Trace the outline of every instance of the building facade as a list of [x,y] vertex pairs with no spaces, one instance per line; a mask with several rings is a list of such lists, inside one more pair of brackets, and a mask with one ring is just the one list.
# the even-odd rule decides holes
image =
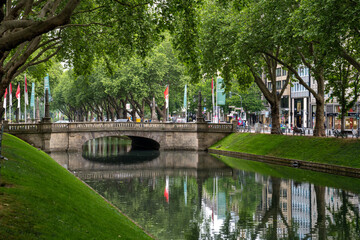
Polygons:
[[[288,85],[281,99],[280,108],[280,124],[283,126],[303,128],[314,128],[316,119],[316,101],[313,95],[302,85],[296,81]],[[341,129],[341,120],[340,118],[341,108],[336,99],[330,99],[329,94],[325,94],[325,101],[326,103],[324,112],[326,129]],[[356,104],[349,110],[347,115],[345,118],[345,130],[358,129],[359,127],[359,118],[360,116],[359,99]],[[305,83],[309,85],[313,89],[317,89],[316,81],[310,73],[309,68],[302,66],[298,67],[298,73]],[[286,82],[286,78],[288,73],[285,68],[279,65],[276,70],[276,88],[279,93]],[[266,110],[262,111],[259,118],[261,122],[269,126],[271,123],[271,117],[270,104],[265,105]],[[263,76],[263,80],[270,91],[272,88],[272,83],[266,79],[265,73]]]

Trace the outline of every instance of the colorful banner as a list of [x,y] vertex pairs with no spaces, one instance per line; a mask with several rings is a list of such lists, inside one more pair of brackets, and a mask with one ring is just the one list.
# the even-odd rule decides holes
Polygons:
[[169,104],[169,98],[168,94],[169,90],[169,86],[168,85],[164,92],[164,96],[166,103],[166,108],[168,108]]
[[11,108],[12,104],[12,85],[10,82],[9,89],[9,105]]
[[30,106],[33,107],[35,106],[35,83],[32,83],[31,97],[30,102]]
[[16,93],[16,97],[18,101],[18,105],[17,108],[20,108],[20,97],[21,99],[20,92],[20,83],[18,83],[18,87]]
[[216,95],[217,93],[217,105],[225,105],[225,99],[226,97],[225,90],[222,86],[223,82],[223,79],[221,78],[217,78]]
[[187,107],[187,85],[185,85],[184,94],[184,102],[183,107],[186,111]]
[[25,104],[26,105],[28,105],[29,104],[28,99],[28,93],[27,86],[27,82],[26,73],[25,76],[25,85],[24,92],[24,96],[25,100],[24,98]]
[[46,89],[48,89],[49,99],[49,101],[53,101],[52,100],[50,89],[49,79],[49,75],[47,73],[47,75],[44,79],[44,97],[45,95]]
[[[7,95],[8,92],[7,87],[4,95],[3,108],[6,109],[6,105]],[[6,112],[5,113],[6,115]]]

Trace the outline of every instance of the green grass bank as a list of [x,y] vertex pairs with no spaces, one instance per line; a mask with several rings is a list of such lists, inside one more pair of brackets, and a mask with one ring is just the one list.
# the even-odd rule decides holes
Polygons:
[[283,166],[254,161],[235,158],[226,156],[218,155],[213,155],[217,158],[232,168],[246,171],[259,173],[265,176],[271,176],[284,179],[292,179],[299,182],[308,182],[316,185],[327,186],[340,189],[344,189],[356,193],[360,193],[360,179],[318,172],[313,171],[294,168]]
[[349,138],[345,139],[337,138],[328,138],[282,135],[259,134],[245,133],[233,133],[220,141],[213,145],[210,149],[229,151],[246,153],[260,155],[308,161],[312,162],[330,164],[356,168],[360,168],[360,139],[355,139]]
[[105,239],[152,239],[137,226],[92,190],[47,155],[19,139],[4,133],[2,154],[10,160],[2,161],[0,184],[0,239]]

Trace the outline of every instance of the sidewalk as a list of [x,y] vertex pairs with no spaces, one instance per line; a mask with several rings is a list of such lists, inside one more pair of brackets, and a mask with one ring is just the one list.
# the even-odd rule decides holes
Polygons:
[[[251,126],[249,131],[247,126],[244,130],[244,128],[241,128],[237,129],[237,132],[247,132],[256,133],[255,131],[255,127],[253,126]],[[262,127],[260,131],[260,133],[265,134],[271,134],[271,128],[269,127]],[[305,134],[302,135],[307,136],[313,136],[313,131],[315,131],[311,128],[305,128]],[[285,132],[282,133],[285,135],[301,135],[298,133],[293,134],[293,130],[289,129],[285,129]],[[329,129],[327,129],[325,130],[326,134],[326,137],[335,137],[333,133],[333,130]],[[347,138],[352,138],[354,137],[350,134],[348,134]]]

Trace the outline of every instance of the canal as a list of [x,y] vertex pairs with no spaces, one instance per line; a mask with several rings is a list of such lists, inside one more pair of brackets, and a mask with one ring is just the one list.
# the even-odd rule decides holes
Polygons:
[[[305,239],[359,239],[360,233],[359,203],[360,180],[356,179],[267,164],[251,161],[211,155],[205,152],[177,151],[146,151],[131,149],[131,140],[109,137],[89,141],[84,146],[82,153],[52,153],[51,156],[59,163],[84,181],[136,222],[157,239]],[[237,170],[228,166],[235,161],[242,161]]]

